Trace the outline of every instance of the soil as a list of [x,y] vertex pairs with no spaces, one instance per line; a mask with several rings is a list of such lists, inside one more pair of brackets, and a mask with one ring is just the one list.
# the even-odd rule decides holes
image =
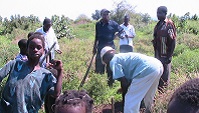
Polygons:
[[[123,109],[122,104],[122,102],[116,102],[115,101],[114,106],[112,104],[107,104],[96,106],[93,108],[93,113],[122,113],[123,110],[121,109]],[[114,107],[114,112],[112,109]]]
[[[112,108],[112,104],[107,104],[96,106],[93,108],[93,113],[123,113],[123,109],[122,102],[115,102],[114,105],[114,110],[112,110],[113,106]],[[140,111],[140,113],[144,113],[145,111],[145,107],[143,106],[141,106]]]

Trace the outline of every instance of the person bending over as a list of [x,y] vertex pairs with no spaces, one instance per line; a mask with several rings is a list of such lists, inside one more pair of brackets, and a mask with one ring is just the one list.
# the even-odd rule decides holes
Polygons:
[[101,59],[103,63],[109,65],[110,67],[113,72],[113,79],[116,79],[120,81],[122,89],[128,89],[126,93],[126,94],[123,95],[124,105],[124,113],[139,113],[139,110],[141,102],[144,98],[144,102],[146,107],[146,113],[150,113],[151,111],[151,107],[153,103],[153,101],[159,82],[159,80],[163,72],[163,66],[161,62],[157,59],[153,57],[147,56],[143,54],[132,52],[115,54],[115,50],[109,46],[105,46],[101,51]]

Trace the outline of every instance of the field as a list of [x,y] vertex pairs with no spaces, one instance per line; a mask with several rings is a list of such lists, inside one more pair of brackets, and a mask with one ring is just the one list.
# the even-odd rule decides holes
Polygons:
[[[91,59],[92,55],[93,44],[95,31],[95,22],[89,22],[82,24],[75,24],[71,27],[76,37],[71,39],[67,38],[62,38],[58,40],[61,49],[63,53],[61,55],[57,54],[56,59],[62,60],[64,68],[64,74],[63,91],[71,89],[77,89],[87,69]],[[188,80],[192,78],[199,77],[199,71],[198,73],[199,65],[199,36],[191,34],[179,34],[177,38],[177,44],[172,62],[172,72],[169,86],[166,90],[164,94],[156,94],[156,100],[153,109],[153,113],[165,113],[166,111],[168,102],[172,94],[175,90],[181,84]],[[94,100],[94,112],[98,113],[104,109],[103,113],[111,113],[111,99],[115,99],[114,100],[118,109],[118,103],[121,102],[121,94],[116,92],[120,87],[119,82],[116,80],[112,88],[108,87],[106,83],[106,74],[102,75],[96,74],[94,72],[94,63],[93,61],[89,75],[82,89],[86,89]],[[8,61],[14,58],[18,52],[17,41],[18,40],[25,37],[28,32],[20,32],[24,35],[17,35],[14,39],[10,39],[6,36],[0,36],[0,49],[1,53],[0,62],[0,68]],[[152,34],[145,32],[152,31],[152,29],[147,29],[143,30],[137,30],[136,33],[137,35],[134,40],[135,52],[146,54],[153,57],[153,48],[151,42],[152,38]],[[118,38],[115,41],[117,52],[118,50]],[[40,113],[42,113],[45,111],[41,108]],[[5,79],[1,85],[1,89],[5,81]]]

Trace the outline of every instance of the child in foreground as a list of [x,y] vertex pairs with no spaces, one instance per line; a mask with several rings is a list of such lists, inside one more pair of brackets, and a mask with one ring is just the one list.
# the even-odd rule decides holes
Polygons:
[[73,90],[68,90],[66,91],[56,99],[55,104],[51,107],[54,109],[55,113],[92,113],[93,101],[93,100],[88,94],[85,90],[79,90],[81,91]]
[[167,113],[199,113],[199,78],[194,78],[196,79],[192,79],[186,82],[179,87],[173,94],[168,104],[168,106]]
[[60,95],[62,87],[62,82],[63,74],[62,62],[59,60],[54,60],[56,61],[52,64],[49,65],[58,71],[58,76],[55,78],[52,73],[48,70],[41,67],[40,68],[39,60],[42,55],[44,52],[45,45],[44,43],[44,39],[41,35],[37,34],[34,34],[28,39],[27,44],[27,49],[28,61],[24,62],[19,60],[13,60],[9,62],[3,67],[0,70],[0,83],[7,75],[8,77],[7,81],[3,90],[2,96],[0,104],[0,113],[38,113],[38,112],[42,105],[45,97],[47,94],[51,94],[52,96],[57,97]]

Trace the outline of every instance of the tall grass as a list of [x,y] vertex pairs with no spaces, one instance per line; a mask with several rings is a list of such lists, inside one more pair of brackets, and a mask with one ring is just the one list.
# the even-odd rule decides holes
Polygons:
[[[61,55],[59,54],[56,55],[56,59],[59,59],[63,61],[64,73],[63,87],[63,91],[71,89],[77,89],[87,69],[91,59],[92,55],[93,44],[94,38],[95,29],[95,25],[92,21],[92,23],[85,24],[73,25],[73,30],[76,36],[74,39],[70,39],[62,38],[58,40],[61,49],[63,53]],[[174,57],[172,61],[172,73],[169,86],[164,94],[156,94],[156,98],[153,110],[154,113],[166,113],[167,105],[169,101],[170,97],[177,87],[183,83],[190,78],[194,78],[199,76],[198,68],[199,68],[198,64],[199,60],[197,56],[199,56],[198,48],[198,37],[194,35],[185,34],[179,35],[177,41],[177,45],[174,53]],[[83,87],[81,88],[88,90],[89,93],[94,100],[94,104],[97,105],[110,103],[110,98],[114,97],[115,101],[121,101],[121,94],[117,94],[117,90],[120,86],[118,81],[115,82],[112,88],[109,88],[106,81],[107,79],[106,74],[102,75],[96,74],[94,72],[94,63],[93,61],[89,75]],[[151,42],[152,37],[151,32],[152,27],[150,25],[145,34],[145,29],[142,29],[142,31],[137,31],[138,33],[134,40],[135,52],[138,52],[152,56],[153,56],[153,48]],[[8,61],[14,58],[18,51],[17,43],[13,43],[13,40],[9,40],[4,36],[0,36],[0,50],[3,55],[0,58],[0,65],[1,67]],[[120,40],[115,40],[116,44],[117,52],[119,48],[118,41]],[[44,110],[40,110],[40,113],[44,112]],[[194,41],[190,40],[193,39]]]

